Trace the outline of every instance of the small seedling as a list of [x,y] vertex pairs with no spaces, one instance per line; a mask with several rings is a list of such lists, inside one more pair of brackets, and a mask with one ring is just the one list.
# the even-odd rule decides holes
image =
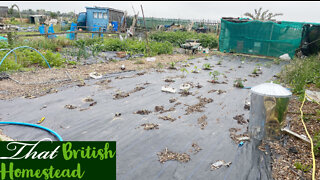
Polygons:
[[258,74],[257,71],[258,73],[258,69],[256,68],[255,67],[252,73],[253,74]]
[[211,70],[211,65],[208,63],[204,64],[203,65],[203,70]]
[[243,80],[241,78],[237,78],[239,79],[235,80],[233,86],[240,88],[243,88],[244,86],[243,84]]
[[179,70],[183,73],[183,77],[186,77],[186,74],[189,73],[187,69],[186,68],[182,68]]
[[157,64],[157,68],[162,69],[164,67],[162,63],[160,62],[158,63]]
[[220,59],[216,65],[221,65],[221,61],[222,62]]
[[173,62],[168,63],[170,64],[169,70],[170,69],[176,69],[175,64],[177,63]]
[[200,69],[197,68],[197,66],[194,66],[194,70],[190,71],[193,73],[199,73]]
[[213,77],[212,78],[212,83],[214,83],[218,81],[218,77],[220,74],[220,72],[216,71],[212,71],[214,72],[209,72],[209,76]]
[[210,59],[208,58],[209,56],[210,55],[206,54],[204,59],[206,60]]

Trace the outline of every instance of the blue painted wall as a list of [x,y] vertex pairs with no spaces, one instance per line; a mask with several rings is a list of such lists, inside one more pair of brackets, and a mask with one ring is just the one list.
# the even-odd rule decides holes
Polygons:
[[[86,26],[89,26],[88,30],[89,29],[91,31],[94,25],[101,26],[101,27],[106,29],[108,25],[109,14],[108,9],[97,8],[87,7],[86,8]],[[96,18],[94,18],[94,13],[98,13],[98,17]],[[100,18],[99,13],[102,13],[102,18]],[[104,14],[104,12],[106,14],[106,18]]]
[[86,12],[83,12],[79,13],[79,15],[77,21],[77,26],[86,26]]

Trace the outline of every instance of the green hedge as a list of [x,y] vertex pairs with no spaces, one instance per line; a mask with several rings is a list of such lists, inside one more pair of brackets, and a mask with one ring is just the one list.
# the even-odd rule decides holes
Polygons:
[[175,46],[179,46],[184,43],[188,39],[198,39],[201,44],[202,47],[211,48],[217,48],[218,42],[218,41],[217,37],[213,34],[202,33],[188,32],[183,32],[179,31],[173,32],[165,32],[157,31],[159,32],[155,32],[150,35],[150,39],[154,40],[158,42],[169,42],[173,44]]

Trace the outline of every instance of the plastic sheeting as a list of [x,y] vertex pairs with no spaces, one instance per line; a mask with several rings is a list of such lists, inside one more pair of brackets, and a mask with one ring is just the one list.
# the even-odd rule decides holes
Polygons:
[[[117,141],[117,180],[137,179],[141,180],[160,179],[224,179],[271,179],[270,161],[268,157],[258,149],[259,141],[245,142],[244,146],[240,148],[229,136],[229,128],[241,128],[240,134],[246,131],[247,125],[240,125],[232,118],[239,114],[244,114],[245,119],[249,118],[249,111],[243,110],[244,102],[249,96],[249,89],[240,89],[233,87],[233,81],[237,78],[247,78],[245,86],[254,86],[272,78],[272,76],[280,71],[280,65],[274,65],[270,68],[262,68],[263,74],[254,78],[248,76],[252,71],[257,63],[267,63],[268,59],[256,62],[252,59],[242,64],[240,58],[231,59],[225,56],[222,65],[215,65],[220,59],[219,57],[211,57],[208,61],[201,59],[189,60],[188,63],[195,63],[187,68],[189,72],[195,68],[193,66],[201,67],[205,62],[216,66],[213,69],[223,73],[228,77],[219,76],[219,81],[228,81],[227,84],[215,84],[209,83],[209,71],[202,71],[198,74],[190,73],[184,78],[174,78],[175,82],[169,85],[179,90],[180,85],[187,82],[203,85],[201,89],[194,87],[189,90],[194,94],[184,97],[177,93],[173,94],[161,92],[161,87],[168,84],[163,79],[183,75],[180,71],[166,69],[162,73],[154,71],[149,72],[143,75],[138,75],[134,72],[107,75],[98,80],[91,79],[86,81],[86,86],[80,87],[76,86],[60,88],[59,92],[32,99],[17,98],[13,100],[0,101],[0,113],[1,121],[17,121],[31,123],[35,123],[44,116],[46,118],[41,125],[49,128],[60,134],[64,140],[83,141]],[[22,140],[39,140],[45,137],[52,137],[49,133],[37,129],[14,126],[1,126],[5,134],[15,139]],[[167,147],[171,151],[190,154],[191,161],[184,163],[180,163],[176,161],[169,161],[162,164],[158,161],[157,153],[161,151]],[[212,98],[214,101],[205,105],[204,112],[196,112],[186,115],[187,106],[183,104],[193,105],[199,102],[197,96]],[[155,106],[163,105],[166,110],[175,105],[168,100],[172,98],[177,98],[177,102],[181,102],[174,111],[161,114],[154,112]],[[132,93],[126,98],[114,100],[113,96],[117,90],[129,92],[139,85],[146,89]],[[232,163],[230,167],[224,167],[211,171],[210,165],[219,159]],[[208,124],[202,131],[196,119],[206,114]],[[89,104],[82,100],[89,96],[98,103],[83,112],[78,109],[89,107]],[[145,130],[140,126],[145,123],[154,123],[159,124],[159,129],[151,130]],[[194,141],[203,149],[195,154],[189,152]],[[178,119],[173,122],[161,120],[158,116],[168,115]],[[142,109],[153,111],[151,114],[145,115],[133,114]],[[207,93],[213,89],[224,89],[227,93]],[[63,107],[69,103],[79,108],[73,109],[67,109]],[[104,79],[110,79],[109,88],[105,85]],[[115,113],[121,113],[120,117],[115,117]],[[243,68],[238,68],[239,64]]]

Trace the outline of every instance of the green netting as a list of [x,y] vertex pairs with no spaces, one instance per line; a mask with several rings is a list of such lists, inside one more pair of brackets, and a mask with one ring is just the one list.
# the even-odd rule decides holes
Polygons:
[[297,48],[298,49],[300,45],[302,37],[302,28],[305,23],[286,22],[279,24],[272,22],[250,21],[241,23],[237,23],[231,22],[221,19],[221,29],[219,41],[219,50],[223,52],[235,52],[240,53],[260,55],[278,57],[284,54],[288,53],[292,59],[294,55]]
[[314,25],[307,25],[303,26],[302,39],[302,45],[301,50],[303,54],[307,56],[316,54],[320,52],[320,24],[316,25],[312,24]]

